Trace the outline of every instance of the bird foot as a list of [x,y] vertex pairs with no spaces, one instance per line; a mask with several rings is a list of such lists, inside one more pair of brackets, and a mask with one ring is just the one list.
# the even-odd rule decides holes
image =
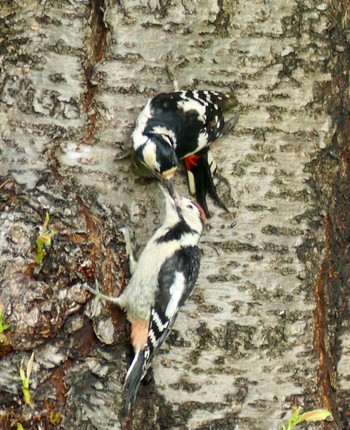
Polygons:
[[91,287],[88,285],[84,284],[84,288],[86,289],[92,294],[99,300],[103,300],[119,305],[119,298],[117,297],[111,297],[104,294],[99,290],[99,284],[97,280],[95,282],[96,287],[95,289]]
[[181,56],[174,58],[173,54],[174,53],[170,52],[167,56],[166,65],[166,70],[169,77],[173,82],[174,84],[174,91],[179,91],[179,85],[177,80],[175,76],[175,70],[179,67],[187,62],[187,60],[182,56]]
[[130,236],[128,229],[125,227],[119,229],[123,236],[125,243],[126,254],[129,260],[129,268],[131,275],[134,273],[137,263],[137,262],[134,257],[133,251],[131,243]]

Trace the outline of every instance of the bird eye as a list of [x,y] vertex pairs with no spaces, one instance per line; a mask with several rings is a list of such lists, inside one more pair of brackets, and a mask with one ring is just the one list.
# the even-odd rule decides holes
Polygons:
[[191,203],[187,205],[187,208],[192,209],[194,209],[194,205]]

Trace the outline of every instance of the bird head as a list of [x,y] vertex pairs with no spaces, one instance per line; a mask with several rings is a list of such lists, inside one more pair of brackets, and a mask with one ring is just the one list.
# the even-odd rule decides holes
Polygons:
[[160,135],[151,135],[144,144],[138,147],[135,152],[139,160],[151,170],[156,176],[165,181],[170,181],[176,172],[179,161],[174,150],[164,138]]
[[167,218],[171,224],[175,224],[176,222],[183,221],[189,226],[191,230],[201,234],[203,227],[203,225],[206,220],[206,216],[203,209],[198,203],[187,198],[182,196],[173,190],[173,194],[168,192],[161,186],[162,191],[165,196],[166,200],[166,210]]

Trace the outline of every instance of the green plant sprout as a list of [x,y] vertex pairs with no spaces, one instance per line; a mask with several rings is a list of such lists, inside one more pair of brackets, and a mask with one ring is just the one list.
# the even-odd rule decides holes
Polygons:
[[3,320],[4,316],[2,312],[0,314],[0,335],[9,328],[9,325],[5,324],[4,324]]
[[60,412],[56,411],[51,411],[49,414],[49,418],[50,422],[54,425],[58,425],[62,420],[62,417]]
[[3,322],[3,318],[4,318],[3,312],[0,311],[0,348],[1,346],[3,347],[8,345],[8,341],[6,336],[4,333],[9,327],[9,325],[8,325]]
[[34,352],[33,352],[29,360],[28,360],[26,372],[25,371],[23,367],[23,364],[24,358],[22,358],[20,366],[20,377],[15,376],[14,379],[16,380],[20,380],[22,383],[22,391],[24,398],[25,403],[30,406],[34,403],[31,397],[29,388],[30,384],[30,376],[33,368],[34,356]]
[[40,233],[36,240],[36,241],[37,250],[35,258],[36,263],[40,264],[45,256],[46,256],[46,250],[44,249],[44,245],[50,246],[52,241],[53,236],[57,234],[57,232],[48,230],[47,229],[49,221],[49,214],[50,213],[46,212],[44,223],[40,229]]
[[288,425],[282,425],[281,430],[291,430],[298,424],[302,422],[312,422],[323,421],[330,417],[332,420],[332,416],[329,410],[324,409],[320,409],[307,412],[300,414],[300,408],[294,407],[296,408],[292,408],[292,413]]

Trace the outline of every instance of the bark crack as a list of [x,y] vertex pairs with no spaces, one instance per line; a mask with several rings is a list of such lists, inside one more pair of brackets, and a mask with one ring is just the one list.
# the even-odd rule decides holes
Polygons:
[[87,56],[83,66],[85,71],[86,85],[87,89],[84,104],[85,111],[89,116],[89,124],[85,139],[89,143],[92,139],[96,130],[96,123],[98,116],[97,110],[91,108],[96,90],[96,86],[93,82],[92,79],[96,65],[101,61],[105,50],[107,34],[108,29],[107,28],[104,21],[104,0],[93,0],[89,19],[90,29],[90,33],[86,40]]

